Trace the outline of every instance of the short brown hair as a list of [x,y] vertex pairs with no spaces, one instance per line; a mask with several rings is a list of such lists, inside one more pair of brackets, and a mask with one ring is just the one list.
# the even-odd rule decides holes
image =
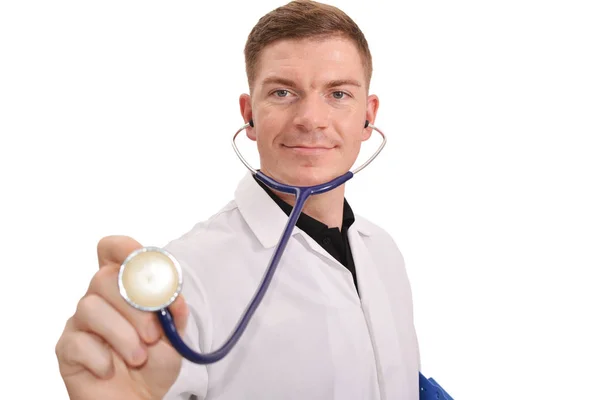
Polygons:
[[275,9],[262,17],[250,32],[244,49],[247,79],[251,91],[256,75],[257,66],[261,52],[265,47],[277,41],[287,39],[328,38],[334,36],[344,37],[354,42],[362,58],[368,87],[372,73],[372,58],[367,41],[357,24],[346,14],[336,7],[309,0],[296,0]]

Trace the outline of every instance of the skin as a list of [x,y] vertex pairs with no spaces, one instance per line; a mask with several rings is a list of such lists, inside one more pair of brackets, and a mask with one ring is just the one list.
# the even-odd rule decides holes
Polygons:
[[[264,49],[259,60],[258,71],[249,94],[241,95],[239,101],[241,114],[245,121],[253,120],[254,128],[247,129],[247,137],[257,142],[261,172],[281,182],[299,186],[314,185],[326,182],[349,171],[357,159],[362,142],[370,138],[372,129],[364,128],[365,120],[374,123],[379,104],[377,96],[368,94],[368,84],[361,57],[354,43],[344,38],[332,38],[325,40],[310,39],[275,42]],[[331,191],[308,199],[304,209],[305,213],[331,227],[341,227],[343,213],[344,185]],[[294,195],[276,193],[289,204],[294,204]]]
[[[367,96],[368,86],[359,53],[350,41],[334,38],[323,41],[284,41],[270,45],[261,55],[257,76],[250,94],[240,96],[240,110],[245,121],[254,120],[255,128],[247,131],[248,137],[257,142],[263,172],[280,181],[296,185],[312,185],[328,181],[348,171],[356,160],[362,142],[371,136],[370,129],[364,129],[365,118],[374,123],[378,105],[377,96]],[[67,322],[55,349],[61,375],[71,400],[114,399],[141,400],[162,399],[177,378],[183,359],[169,344],[154,314],[136,310],[127,304],[118,291],[117,280],[120,265],[129,254],[143,245],[131,238],[120,236],[108,236],[98,243],[98,270],[92,279],[87,292],[79,302],[74,314]],[[305,212],[330,226],[341,226],[344,190],[342,186],[332,191],[312,198],[306,204]],[[183,335],[188,316],[188,308],[182,295],[170,307],[179,333]],[[288,203],[293,204],[293,198],[282,196]]]

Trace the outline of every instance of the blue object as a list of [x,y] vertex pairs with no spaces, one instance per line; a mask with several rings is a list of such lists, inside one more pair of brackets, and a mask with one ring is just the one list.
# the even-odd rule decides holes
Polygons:
[[419,373],[419,388],[420,392],[419,399],[422,400],[455,400],[432,378],[427,378],[421,373]]

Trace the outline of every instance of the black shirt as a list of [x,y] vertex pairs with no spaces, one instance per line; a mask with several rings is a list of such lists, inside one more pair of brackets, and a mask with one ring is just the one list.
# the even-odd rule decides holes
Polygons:
[[[355,267],[348,239],[347,232],[350,226],[354,223],[355,219],[353,212],[346,199],[344,199],[343,218],[341,231],[336,227],[330,228],[326,225],[302,212],[298,219],[296,226],[307,234],[318,243],[333,257],[350,271],[353,277],[355,287],[358,293],[357,279],[356,274]],[[255,178],[256,182],[262,187],[281,209],[289,216],[293,208],[279,197],[267,186],[262,182]]]

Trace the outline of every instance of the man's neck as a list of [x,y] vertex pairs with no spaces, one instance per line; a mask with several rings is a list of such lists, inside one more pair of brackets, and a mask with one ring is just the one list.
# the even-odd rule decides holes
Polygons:
[[[303,213],[321,222],[331,228],[337,228],[341,230],[343,220],[344,200],[344,185],[341,186],[322,194],[310,196],[303,207]],[[295,204],[295,196],[274,191],[276,195],[292,206]]]

